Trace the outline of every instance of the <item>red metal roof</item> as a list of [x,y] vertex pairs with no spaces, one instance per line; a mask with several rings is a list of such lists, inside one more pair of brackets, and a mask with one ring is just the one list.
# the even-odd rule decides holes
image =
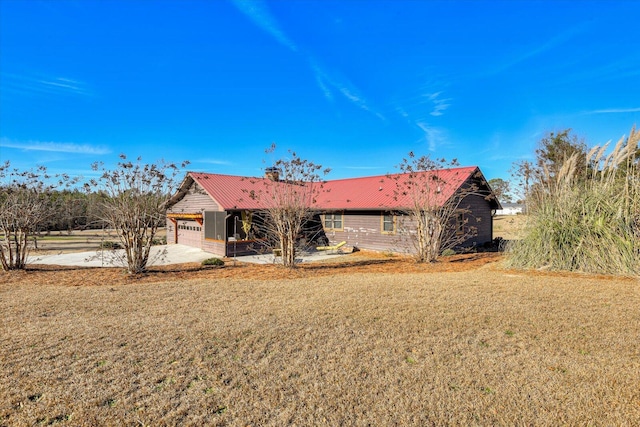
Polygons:
[[241,209],[260,209],[266,207],[260,201],[260,197],[254,198],[251,197],[252,192],[256,194],[264,193],[268,186],[265,178],[248,177],[228,175],[204,173],[190,172],[189,174],[224,210]]
[[[368,209],[397,209],[409,207],[411,198],[408,194],[403,195],[398,192],[398,183],[405,183],[408,178],[407,174],[393,174],[376,176],[335,180],[325,182],[322,192],[318,198],[316,207],[323,210]],[[251,198],[251,193],[257,194],[267,192],[271,182],[266,178],[247,177],[217,174],[191,172],[187,175],[194,179],[224,210],[243,209],[260,209],[266,207],[264,197]],[[432,194],[437,194],[438,203],[441,204],[448,200],[463,183],[479,169],[475,167],[462,167],[420,173],[419,183],[432,183]],[[280,185],[289,185],[281,181]],[[440,187],[436,193],[436,186]]]
[[452,196],[459,187],[476,171],[478,167],[463,167],[416,173],[414,178],[410,178],[408,174],[395,174],[346,179],[330,181],[325,184],[324,191],[319,198],[319,205],[324,209],[399,209],[411,206],[412,195],[404,191],[409,180],[417,184],[424,184],[432,186],[428,193],[435,197],[436,205],[441,205]]

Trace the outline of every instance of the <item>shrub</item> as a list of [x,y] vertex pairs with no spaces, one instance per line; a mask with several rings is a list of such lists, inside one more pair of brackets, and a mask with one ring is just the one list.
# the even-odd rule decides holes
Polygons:
[[503,238],[499,236],[495,238],[494,238],[492,242],[492,248],[497,251],[502,253],[505,249],[507,241]]
[[529,214],[523,239],[510,245],[508,264],[513,267],[524,268],[540,268],[610,274],[640,275],[640,159],[638,147],[640,134],[632,129],[628,140],[621,139],[611,153],[605,157],[606,146],[593,148],[587,155],[588,173],[578,170],[581,163],[575,154],[566,160],[557,174],[549,174],[537,183],[527,198]]
[[224,265],[224,261],[222,259],[218,258],[208,258],[210,259],[203,260],[202,263],[203,266],[222,266]]
[[107,250],[114,250],[121,249],[123,248],[121,244],[117,242],[111,241],[102,241],[100,245],[100,249]]
[[152,241],[152,245],[155,246],[161,245],[165,245],[167,244],[167,240],[166,236],[161,236],[163,237],[155,238]]
[[452,249],[445,249],[442,253],[441,255],[444,257],[455,255],[456,255],[456,252]]

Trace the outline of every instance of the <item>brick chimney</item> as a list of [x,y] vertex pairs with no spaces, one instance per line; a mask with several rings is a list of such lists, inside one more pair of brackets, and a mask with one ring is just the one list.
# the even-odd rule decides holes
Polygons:
[[272,181],[279,181],[279,174],[280,172],[278,168],[274,167],[269,167],[265,169],[265,177],[271,180]]

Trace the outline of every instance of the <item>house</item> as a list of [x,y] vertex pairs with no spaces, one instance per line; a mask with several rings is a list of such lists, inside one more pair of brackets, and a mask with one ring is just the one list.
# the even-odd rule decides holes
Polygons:
[[[254,197],[275,182],[279,185],[294,185],[278,180],[277,171],[268,170],[264,177],[250,177],[192,172],[188,173],[177,191],[167,203],[167,244],[178,243],[197,247],[220,256],[251,254],[260,249],[260,240],[252,234],[252,224],[259,220],[254,214],[265,208],[265,198]],[[395,174],[326,181],[313,207],[316,212],[317,224],[307,238],[330,244],[346,241],[348,245],[370,250],[405,252],[410,246],[411,225],[402,211],[412,203],[408,194],[397,189],[408,178],[408,174]],[[474,227],[474,236],[463,242],[459,246],[481,245],[492,240],[492,214],[501,206],[478,167],[461,167],[421,173],[429,176],[424,182],[434,186],[433,193],[440,205],[471,186],[477,190],[465,196],[460,206],[466,212],[459,215],[457,227]]]
[[495,214],[496,216],[505,215],[516,215],[523,214],[524,210],[524,206],[522,204],[514,203],[504,203],[503,205],[502,203],[502,208],[497,210]]

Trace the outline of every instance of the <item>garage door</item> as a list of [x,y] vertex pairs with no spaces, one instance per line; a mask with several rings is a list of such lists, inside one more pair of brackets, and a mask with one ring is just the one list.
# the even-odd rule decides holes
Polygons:
[[199,223],[195,221],[191,221],[179,220],[177,226],[178,226],[177,233],[177,243],[195,247],[201,248],[202,234],[202,227]]

